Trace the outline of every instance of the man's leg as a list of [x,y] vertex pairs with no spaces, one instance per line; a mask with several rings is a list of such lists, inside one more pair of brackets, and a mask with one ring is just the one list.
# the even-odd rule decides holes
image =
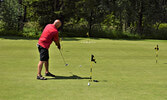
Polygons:
[[43,65],[46,61],[45,59],[49,58],[48,57],[48,50],[44,48],[39,45],[38,44],[38,48],[40,55],[40,60],[38,64],[38,70],[37,79],[42,80],[48,80],[46,78],[42,77],[41,73]]
[[38,70],[37,79],[42,80],[48,80],[46,78],[42,77],[41,73],[44,61],[43,63],[43,61],[39,61],[38,66]]
[[50,76],[55,77],[55,75],[51,74],[49,71],[49,60],[44,62],[45,68],[45,76]]
[[45,61],[44,65],[45,63],[45,73],[48,73],[49,71],[49,61]]
[[41,73],[44,61],[43,63],[43,61],[39,61],[38,66],[38,72],[37,76],[41,76]]

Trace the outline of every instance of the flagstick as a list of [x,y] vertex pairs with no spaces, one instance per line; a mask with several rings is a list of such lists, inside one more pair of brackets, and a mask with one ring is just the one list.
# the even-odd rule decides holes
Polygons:
[[92,68],[93,64],[92,66],[93,63],[91,61],[90,68],[90,80],[88,81],[92,82],[93,78],[92,80],[92,70],[93,72]]
[[158,51],[156,49],[156,64],[158,61]]
[[156,51],[156,63],[158,63],[158,53],[159,49],[158,45],[154,48]]
[[91,55],[90,70],[90,80],[88,81],[93,82],[98,82],[94,80],[93,80],[92,76],[93,68],[93,63],[96,63],[94,56],[95,55]]

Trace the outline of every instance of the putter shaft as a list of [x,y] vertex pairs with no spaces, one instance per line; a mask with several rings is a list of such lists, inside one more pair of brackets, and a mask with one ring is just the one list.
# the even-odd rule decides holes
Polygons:
[[88,81],[92,82],[93,78],[92,80],[92,72],[93,70],[92,66],[93,66],[91,61],[90,66],[90,80]]
[[65,64],[66,66],[67,64],[65,60],[61,51],[62,50],[59,50],[63,60]]

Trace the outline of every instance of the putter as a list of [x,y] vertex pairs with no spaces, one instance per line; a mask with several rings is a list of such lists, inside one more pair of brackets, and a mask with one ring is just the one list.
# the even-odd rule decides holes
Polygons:
[[60,49],[59,50],[61,55],[64,63],[66,67],[67,66],[69,65],[66,63],[66,62]]

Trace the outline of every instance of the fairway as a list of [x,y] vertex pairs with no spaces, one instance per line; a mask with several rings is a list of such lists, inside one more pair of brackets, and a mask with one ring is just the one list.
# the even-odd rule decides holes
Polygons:
[[[37,73],[37,66],[39,59],[39,55],[38,50],[36,46],[37,40],[20,39],[12,38],[0,38],[0,100],[167,100],[167,40],[122,40],[100,39],[76,38],[65,38],[61,43],[63,47],[62,50],[63,55],[66,61],[70,65],[64,66],[63,60],[59,51],[53,42],[49,50],[50,58],[50,72],[56,75],[58,77],[55,79],[47,76],[48,80],[41,81],[36,79]],[[97,63],[93,65],[93,78],[100,82],[91,82],[89,87],[88,84],[90,73],[90,58],[92,53],[95,57]],[[156,64],[155,52],[154,47],[158,44],[160,49],[159,52],[158,63]],[[43,67],[42,74],[44,77],[44,72],[45,68]]]

